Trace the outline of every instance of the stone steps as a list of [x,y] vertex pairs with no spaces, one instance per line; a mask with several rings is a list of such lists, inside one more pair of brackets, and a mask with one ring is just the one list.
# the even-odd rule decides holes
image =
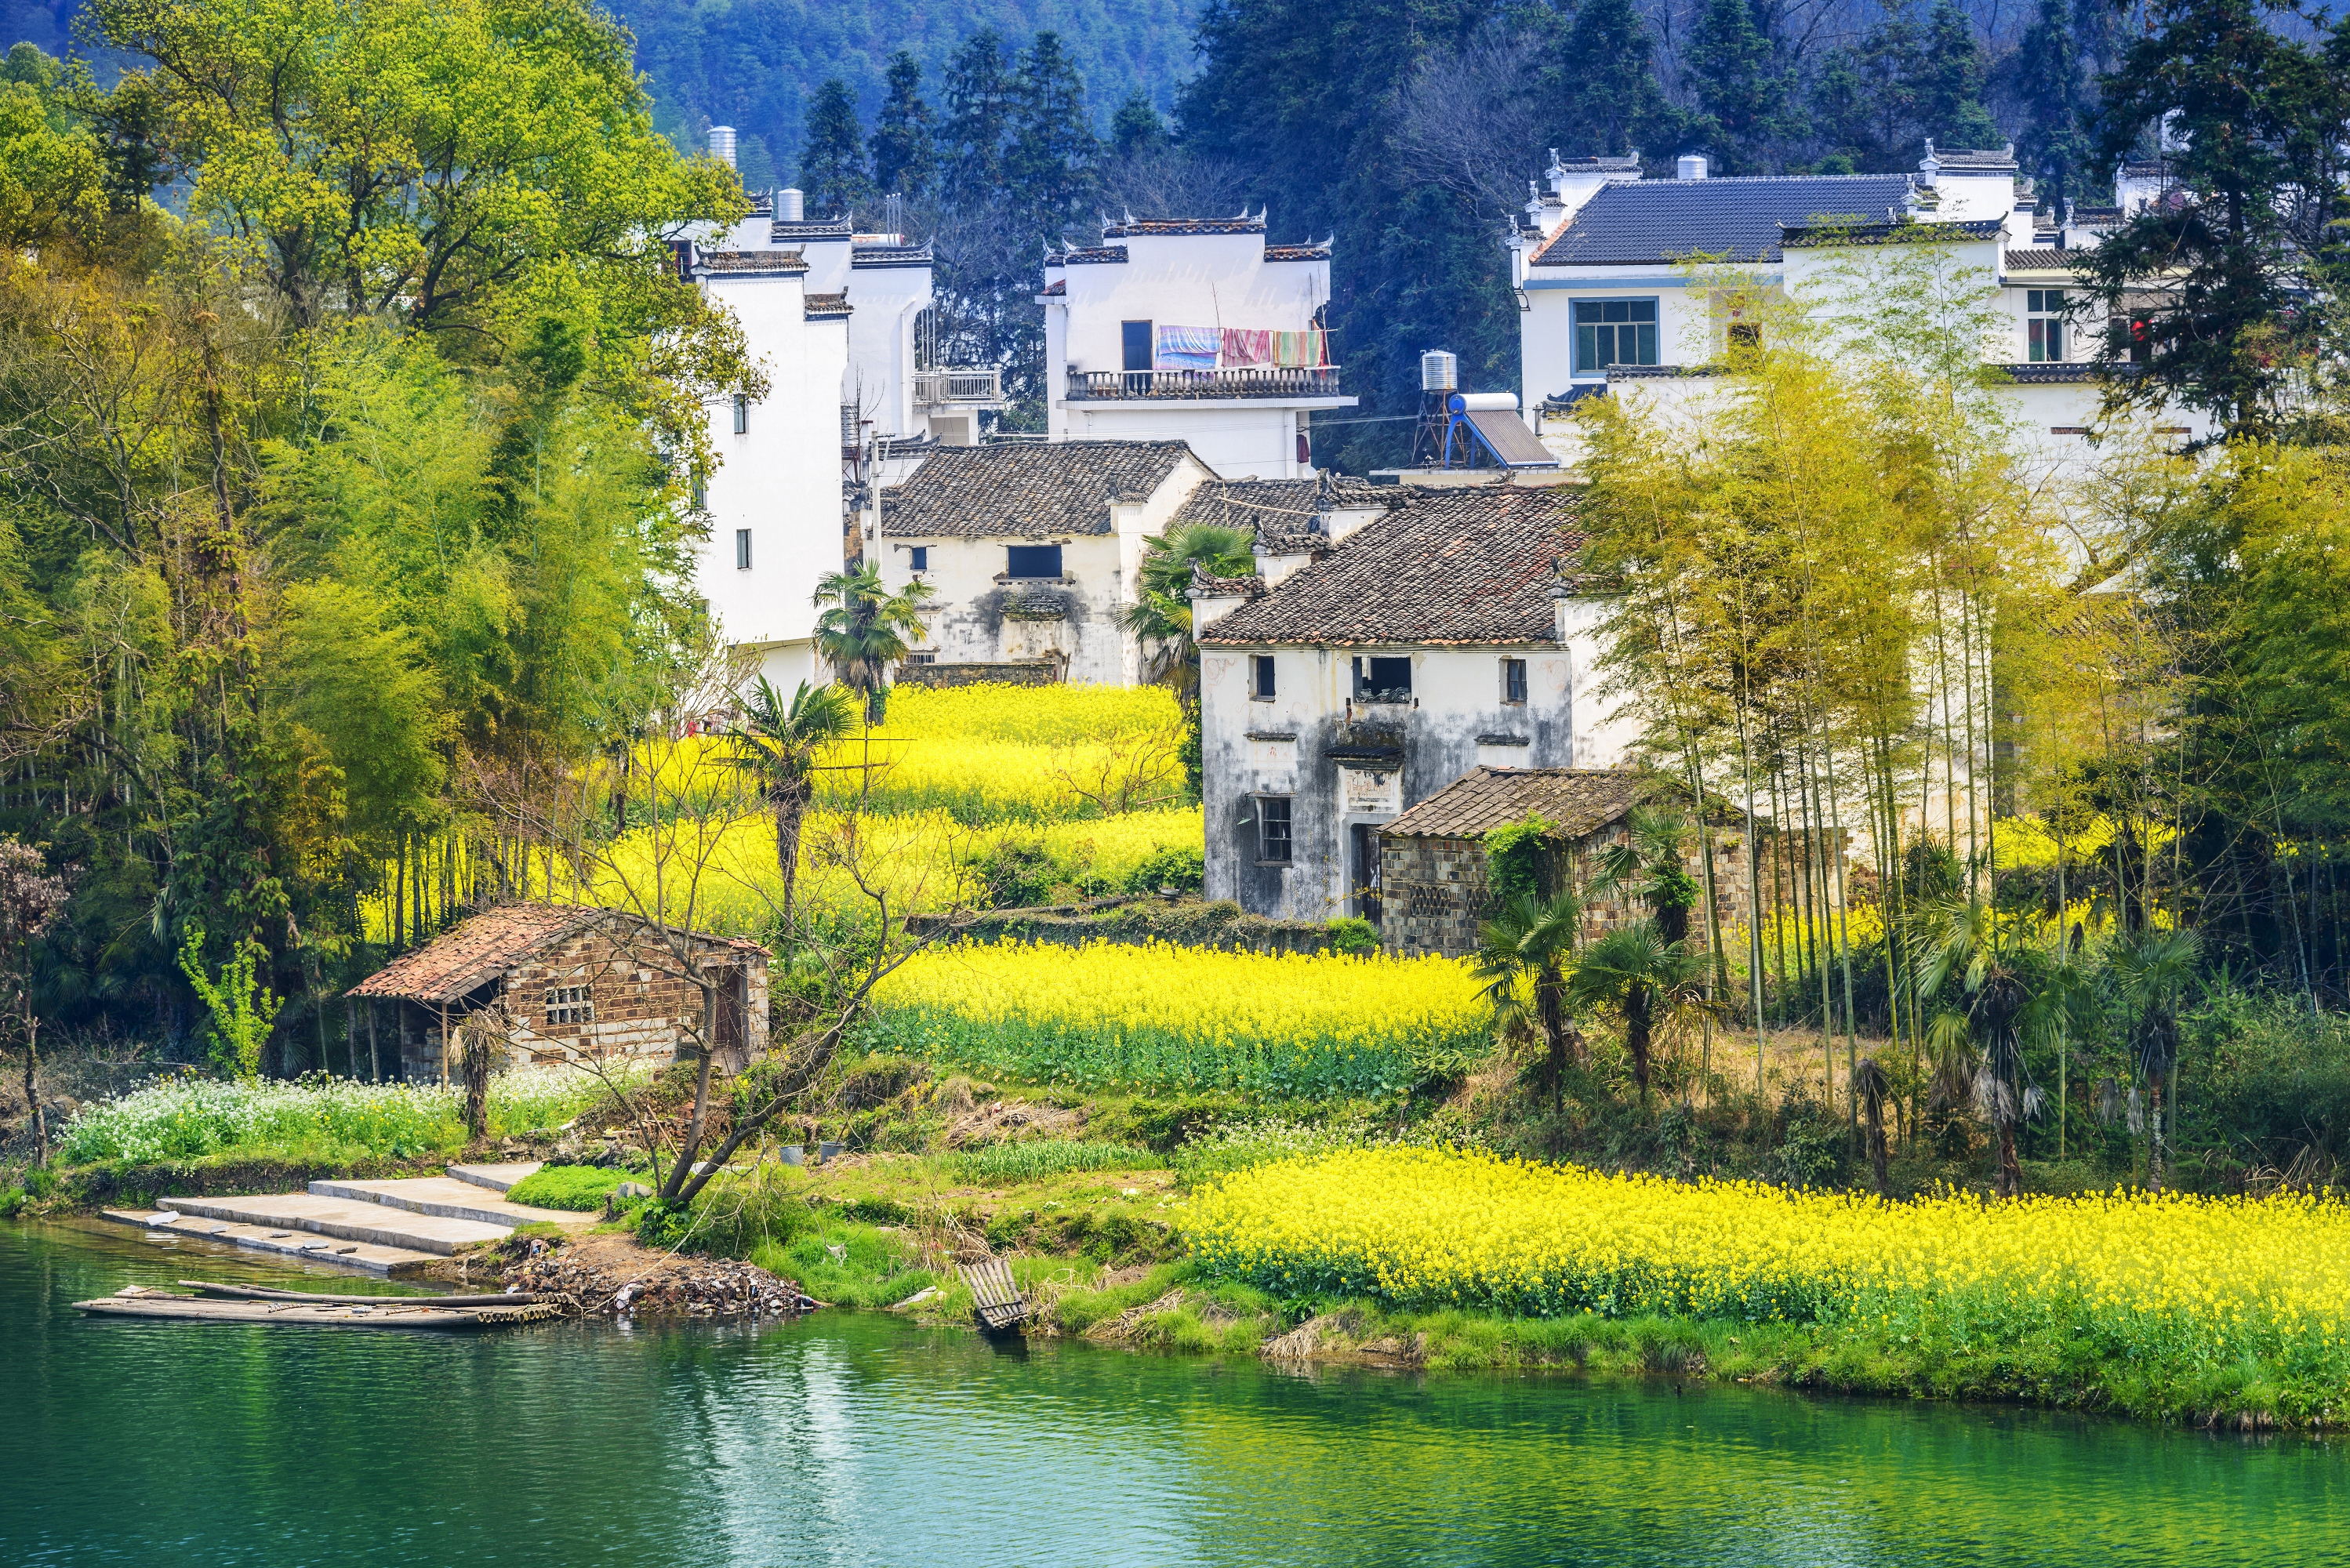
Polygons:
[[541,1168],[543,1161],[525,1161],[502,1164],[452,1164],[446,1167],[446,1175],[450,1178],[500,1193],[505,1192]]
[[210,1242],[337,1265],[384,1277],[396,1277],[419,1272],[437,1261],[434,1252],[326,1237],[305,1231],[231,1222],[170,1210],[132,1210],[109,1209],[101,1211],[105,1219],[144,1228],[152,1237]]
[[513,1203],[463,1179],[445,1177],[377,1180],[315,1180],[307,1185],[311,1195],[372,1203],[426,1216],[467,1220],[511,1229],[523,1224],[543,1222],[568,1226],[594,1223],[596,1214],[540,1209]]
[[473,1244],[501,1240],[513,1230],[513,1224],[419,1213],[363,1199],[331,1197],[307,1193],[212,1198],[167,1198],[160,1200],[161,1208],[203,1218],[286,1232],[303,1231],[348,1241],[447,1256]]

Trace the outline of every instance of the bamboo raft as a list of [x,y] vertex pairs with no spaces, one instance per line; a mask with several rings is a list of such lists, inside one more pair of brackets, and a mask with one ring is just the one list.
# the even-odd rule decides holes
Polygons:
[[980,1263],[962,1266],[958,1272],[973,1294],[973,1314],[982,1331],[992,1336],[1015,1334],[1035,1311],[1020,1293],[1004,1260],[993,1257]]
[[542,1321],[562,1315],[563,1307],[550,1300],[507,1297],[336,1297],[181,1281],[203,1289],[204,1295],[183,1295],[131,1285],[114,1296],[74,1303],[78,1310],[92,1314],[171,1321],[254,1323],[367,1328],[397,1328],[464,1332]]

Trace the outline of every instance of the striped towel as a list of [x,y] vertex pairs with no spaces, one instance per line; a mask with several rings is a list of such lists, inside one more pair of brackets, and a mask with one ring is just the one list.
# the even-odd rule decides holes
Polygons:
[[1216,367],[1222,335],[1216,327],[1188,327],[1159,325],[1156,329],[1155,369],[1162,370],[1213,370]]
[[1283,367],[1316,367],[1326,363],[1326,344],[1325,331],[1320,328],[1309,328],[1302,331],[1273,333],[1274,362]]
[[1224,328],[1222,334],[1222,364],[1227,368],[1268,365],[1274,363],[1273,333],[1267,330]]

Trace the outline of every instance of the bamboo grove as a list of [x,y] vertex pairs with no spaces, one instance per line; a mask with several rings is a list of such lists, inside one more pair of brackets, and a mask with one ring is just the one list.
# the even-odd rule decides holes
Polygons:
[[[1587,404],[1589,566],[1615,594],[1611,682],[1658,761],[1728,803],[1757,888],[1742,929],[1714,932],[1717,999],[1756,1026],[1756,1089],[1767,1023],[1816,1026],[1833,1102],[1857,1120],[1886,1084],[1906,1125],[1969,1099],[2006,1132],[2047,1097],[2059,1125],[2083,1097],[2114,1098],[2072,1075],[2084,1045],[2102,1040],[2136,1122],[2159,1111],[2177,1068],[2139,1039],[2211,985],[2286,988],[2311,1015],[2345,995],[2343,740],[2350,737],[2345,474],[2332,450],[2239,440],[2189,453],[2143,421],[2111,421],[2087,463],[2059,464],[2002,410],[1982,346],[2000,323],[1939,245],[1851,246],[1799,308],[1744,275],[1691,267],[1728,354],[1690,397],[1669,403],[1620,396]],[[2145,980],[2164,942],[2192,954],[2189,979]]]

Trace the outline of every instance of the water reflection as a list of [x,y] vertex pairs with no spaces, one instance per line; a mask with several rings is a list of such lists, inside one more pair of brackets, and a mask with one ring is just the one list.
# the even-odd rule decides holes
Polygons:
[[[2344,1456],[2329,1445],[2287,1439],[2258,1444],[2049,1414],[1823,1400],[1737,1388],[1592,1385],[1559,1378],[1326,1372],[1306,1376],[1040,1342],[1023,1355],[877,1316],[820,1314],[798,1324],[684,1330],[556,1324],[480,1338],[99,1322],[70,1313],[70,1300],[193,1272],[190,1259],[123,1233],[0,1227],[1,1561],[8,1563],[664,1564],[1130,1563],[2102,1564],[2325,1561],[2345,1518]],[[209,1276],[283,1282],[286,1264],[206,1258]]]

